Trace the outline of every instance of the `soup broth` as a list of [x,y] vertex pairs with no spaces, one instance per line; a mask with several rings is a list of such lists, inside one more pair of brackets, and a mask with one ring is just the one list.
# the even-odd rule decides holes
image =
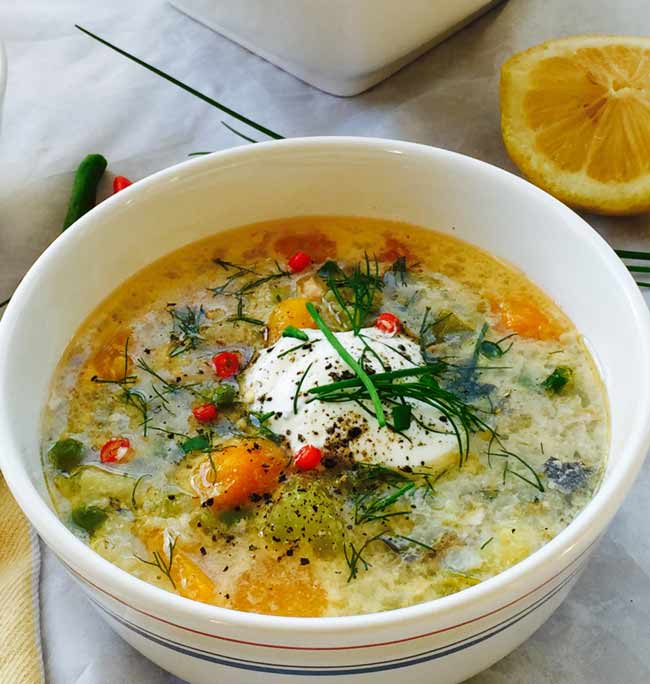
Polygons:
[[604,389],[580,334],[557,306],[520,272],[483,251],[447,235],[411,225],[357,217],[299,217],[228,230],[167,255],[127,280],[90,316],[69,344],[55,375],[44,417],[43,464],[54,506],[64,523],[103,557],[141,579],[191,599],[243,611],[292,616],[352,615],[399,608],[454,593],[491,577],[527,557],[566,527],[592,497],[600,482],[608,451],[608,419]]

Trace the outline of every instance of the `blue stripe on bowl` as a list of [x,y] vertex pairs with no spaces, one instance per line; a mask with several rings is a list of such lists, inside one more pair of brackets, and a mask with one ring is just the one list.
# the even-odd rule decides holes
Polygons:
[[379,672],[412,666],[432,661],[464,650],[482,642],[512,627],[549,601],[575,578],[582,569],[582,563],[556,586],[529,606],[513,616],[489,628],[471,636],[444,646],[412,656],[357,665],[339,666],[280,665],[271,663],[241,659],[190,647],[144,629],[116,614],[91,597],[91,601],[111,618],[129,630],[156,644],[187,656],[232,668],[265,673],[302,676],[352,675]]

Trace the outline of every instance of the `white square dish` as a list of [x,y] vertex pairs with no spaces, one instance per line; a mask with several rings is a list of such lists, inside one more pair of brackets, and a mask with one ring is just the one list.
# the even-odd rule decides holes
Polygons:
[[405,3],[393,0],[239,0],[232,2],[225,0],[170,0],[171,4],[188,15],[311,85],[334,95],[351,96],[360,93],[383,80],[503,0],[456,0],[449,2],[430,0],[409,0]]

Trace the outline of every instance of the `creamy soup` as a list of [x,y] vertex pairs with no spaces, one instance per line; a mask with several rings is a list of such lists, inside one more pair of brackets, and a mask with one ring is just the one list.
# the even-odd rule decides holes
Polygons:
[[608,421],[604,389],[579,333],[554,303],[514,268],[455,238],[413,226],[364,218],[308,217],[258,224],[220,233],[164,257],[122,284],[87,320],[70,343],[54,377],[44,422],[43,463],[54,506],[63,521],[97,553],[143,580],[194,600],[244,611],[291,616],[351,615],[394,609],[454,593],[484,581],[528,556],[564,529],[592,497],[601,479],[608,450]]

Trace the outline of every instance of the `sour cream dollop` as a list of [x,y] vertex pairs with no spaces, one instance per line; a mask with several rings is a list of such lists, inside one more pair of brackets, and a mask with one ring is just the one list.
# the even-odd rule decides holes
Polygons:
[[[400,434],[387,427],[380,427],[372,411],[372,402],[366,402],[367,411],[352,401],[336,402],[314,401],[308,390],[312,387],[326,385],[351,376],[351,370],[319,330],[304,330],[310,340],[304,344],[293,338],[282,338],[272,346],[262,350],[243,376],[243,394],[253,411],[274,414],[265,424],[275,433],[284,437],[293,452],[308,444],[320,447],[325,458],[338,460],[346,458],[395,468],[408,466],[434,468],[445,465],[458,454],[457,442],[445,417],[432,407],[415,400],[410,401],[414,418],[407,430]],[[365,328],[358,336],[351,332],[334,333],[342,346],[358,361],[363,355],[365,370],[372,372],[384,372],[385,368],[396,370],[420,366],[424,362],[418,345],[403,334],[390,336],[374,328]],[[372,350],[363,352],[367,344]],[[389,420],[391,410],[385,408]]]

